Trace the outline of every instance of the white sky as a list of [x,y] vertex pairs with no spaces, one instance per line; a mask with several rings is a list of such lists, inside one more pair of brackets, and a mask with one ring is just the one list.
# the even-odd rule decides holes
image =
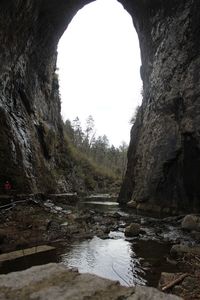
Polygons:
[[73,120],[78,115],[84,128],[86,117],[91,114],[95,121],[95,126],[97,130],[97,135],[107,135],[111,144],[118,146],[123,141],[129,143],[130,130],[131,126],[129,122],[134,112],[136,106],[141,103],[141,93],[142,83],[140,77],[140,64],[141,66],[138,38],[130,16],[120,3],[115,0],[97,0],[78,11],[59,42],[58,49],[58,61],[57,65],[59,69],[60,88],[62,105],[62,115],[64,120],[68,119]]

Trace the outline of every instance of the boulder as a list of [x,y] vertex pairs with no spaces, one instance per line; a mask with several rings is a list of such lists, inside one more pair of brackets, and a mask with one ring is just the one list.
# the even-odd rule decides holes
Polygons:
[[173,245],[170,251],[170,254],[173,256],[178,256],[176,257],[183,256],[185,254],[199,255],[200,257],[200,246],[191,246],[180,244],[176,244],[178,245]]
[[133,237],[139,235],[141,229],[140,224],[136,223],[131,223],[130,225],[125,228],[125,236],[128,237]]
[[194,231],[191,232],[191,235],[196,241],[197,242],[199,243],[200,241],[200,232],[198,232],[194,230]]
[[179,297],[174,295],[166,294],[163,293],[156,289],[151,287],[137,286],[136,286],[134,295],[132,295],[126,299],[129,300],[180,300],[183,299]]
[[136,209],[137,205],[136,201],[132,200],[128,202],[127,205],[128,207]]
[[190,214],[191,215],[186,215],[183,220],[181,225],[182,229],[191,230],[200,231],[200,216],[198,216]]
[[158,215],[161,211],[161,207],[157,205],[149,203],[141,203],[137,204],[137,207],[136,207],[138,211],[151,212],[155,213],[156,215],[158,212]]
[[27,299],[54,300],[54,299],[61,300],[67,299],[74,300],[88,299],[89,300],[99,299],[110,300],[124,299],[135,300],[180,300],[181,298],[163,293],[153,288],[139,286],[135,288],[131,287],[126,287],[120,286],[118,282],[102,278],[89,274],[80,274],[76,271],[66,269],[63,265],[53,263],[45,265],[33,267],[24,271],[16,272],[5,275],[0,275],[0,299],[15,300]]

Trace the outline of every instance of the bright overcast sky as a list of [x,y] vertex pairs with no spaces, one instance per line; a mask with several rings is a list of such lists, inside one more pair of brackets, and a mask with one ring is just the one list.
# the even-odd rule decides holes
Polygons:
[[95,121],[95,126],[97,130],[97,135],[101,135],[106,134],[111,144],[118,146],[123,141],[129,143],[130,131],[130,120],[137,105],[141,104],[141,93],[142,85],[140,77],[140,64],[141,66],[138,38],[130,16],[120,3],[115,0],[98,0],[82,8],[75,16],[62,37],[59,43],[58,50],[58,62],[62,108],[62,115],[64,120],[68,119],[73,120],[78,115],[84,128],[86,117],[91,114]]

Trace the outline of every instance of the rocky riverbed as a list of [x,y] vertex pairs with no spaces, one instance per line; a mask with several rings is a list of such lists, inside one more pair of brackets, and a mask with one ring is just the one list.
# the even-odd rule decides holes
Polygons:
[[[125,283],[126,274],[120,273],[119,275],[124,278],[120,281],[122,285],[134,286],[140,278],[143,285],[158,286],[167,293],[171,292],[186,299],[200,299],[200,290],[199,286],[200,276],[200,245],[199,216],[182,216],[159,218],[152,218],[136,214],[133,210],[122,210],[113,202],[108,200],[101,205],[105,208],[100,210],[100,205],[92,203],[92,199],[80,202],[75,201],[73,202],[61,199],[53,199],[37,200],[33,197],[24,202],[14,203],[7,208],[2,208],[0,218],[0,248],[1,254],[38,245],[42,245],[47,244],[55,247],[59,253],[60,257],[66,257],[66,249],[68,249],[69,257],[72,253],[70,249],[73,245],[81,245],[85,247],[90,244],[95,244],[96,250],[105,240],[112,244],[112,241],[119,241],[121,246],[116,246],[124,249],[126,242],[128,246],[127,255],[131,251],[130,258],[131,256],[132,269],[137,270],[132,277],[128,277],[128,284]],[[0,272],[5,273],[12,271],[22,270],[35,264],[40,264],[50,262],[55,262],[55,256],[51,254],[34,258],[33,256],[28,264],[20,263],[15,260],[14,263],[7,262],[1,263]],[[66,259],[61,259],[67,266]],[[106,259],[101,263],[106,265]],[[137,280],[134,282],[134,275]],[[110,277],[110,279],[119,279]],[[139,276],[142,271],[143,275]]]

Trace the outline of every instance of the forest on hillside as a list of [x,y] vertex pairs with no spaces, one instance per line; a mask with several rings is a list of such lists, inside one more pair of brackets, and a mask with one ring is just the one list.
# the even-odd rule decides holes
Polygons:
[[71,122],[68,118],[64,123],[64,129],[68,139],[75,149],[86,157],[102,169],[103,168],[111,173],[121,179],[123,178],[125,173],[127,161],[127,153],[128,145],[124,142],[118,147],[111,145],[106,135],[100,136],[96,136],[95,122],[92,116],[89,115],[85,123],[85,127],[83,128],[78,116]]

